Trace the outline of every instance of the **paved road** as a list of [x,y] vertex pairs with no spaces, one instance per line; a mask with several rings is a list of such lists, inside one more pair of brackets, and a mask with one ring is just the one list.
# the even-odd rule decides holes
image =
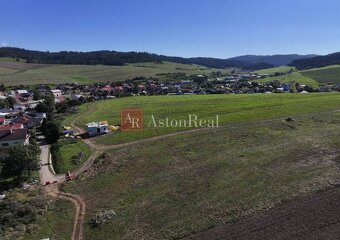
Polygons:
[[56,175],[50,172],[49,165],[48,166],[49,160],[49,146],[47,145],[44,145],[40,146],[41,153],[40,156],[40,162],[41,166],[40,173],[40,181],[42,185],[45,185],[47,181],[48,182],[53,183],[54,181],[58,181],[63,180],[64,176]]

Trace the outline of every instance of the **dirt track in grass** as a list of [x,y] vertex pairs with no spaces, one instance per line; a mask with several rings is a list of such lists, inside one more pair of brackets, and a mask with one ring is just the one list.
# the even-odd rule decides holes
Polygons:
[[268,210],[257,213],[227,224],[218,226],[184,239],[188,240],[199,240],[208,239],[212,240],[241,239],[276,239],[280,240],[287,239],[339,239],[340,237],[340,186],[327,189],[305,196],[295,198],[278,206]]

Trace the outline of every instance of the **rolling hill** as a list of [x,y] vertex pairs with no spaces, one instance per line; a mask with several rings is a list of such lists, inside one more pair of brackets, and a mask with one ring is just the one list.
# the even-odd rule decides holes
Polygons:
[[314,68],[318,68],[327,66],[340,64],[340,52],[336,52],[338,53],[334,53],[327,55],[323,56],[319,56],[311,58],[307,58],[295,60],[290,64],[288,65],[293,66],[300,70],[310,69]]
[[321,84],[328,83],[340,83],[340,65],[332,65],[330,66],[319,68],[302,71],[301,74],[305,76],[313,79],[319,83]]
[[263,62],[271,64],[275,66],[281,66],[290,64],[292,61],[300,59],[306,59],[318,56],[313,54],[305,55],[291,54],[287,54],[285,55],[269,55],[265,56],[259,55],[248,55],[240,56],[232,58],[229,58],[229,60],[232,60],[244,62],[252,64],[256,63]]
[[[197,239],[229,239],[209,231],[243,219],[257,213],[267,213],[268,209],[276,209],[279,204],[296,200],[294,211],[288,207],[280,211],[285,212],[279,234],[285,239],[291,239],[291,229],[285,226],[310,224],[298,232],[300,236],[313,230],[320,231],[333,226],[335,221],[328,221],[337,217],[337,213],[315,214],[315,208],[300,208],[296,197],[310,195],[322,206],[328,203],[318,190],[337,184],[339,177],[338,164],[339,135],[340,125],[338,108],[339,93],[316,94],[227,95],[133,97],[90,103],[81,106],[80,115],[71,115],[69,121],[77,119],[76,124],[82,126],[89,121],[100,120],[119,121],[119,112],[121,108],[144,108],[146,123],[151,114],[178,119],[190,113],[197,113],[204,119],[212,117],[216,114],[220,115],[221,127],[169,135],[164,135],[181,129],[158,129],[150,128],[138,133],[119,132],[91,139],[92,143],[101,144],[96,146],[107,147],[105,153],[98,158],[90,170],[81,175],[79,180],[67,182],[61,190],[81,196],[86,203],[84,232],[86,239],[182,239],[189,236],[195,238],[195,234],[206,233],[206,237]],[[275,216],[263,217],[260,230],[254,232],[252,227],[243,229],[241,233],[233,235],[233,239],[250,239],[243,236],[256,236],[261,240],[261,233],[272,233],[277,229]],[[95,228],[89,224],[95,215],[104,210],[116,212],[114,219]],[[291,211],[306,218],[288,218]],[[288,115],[297,120],[291,122],[283,121]],[[322,224],[315,224],[314,219],[321,219]],[[123,142],[130,142],[132,145],[116,145]],[[255,226],[253,221],[245,226]],[[229,235],[228,228],[223,234]],[[237,226],[242,229],[242,222]]]
[[242,68],[249,70],[256,70],[276,66],[286,65],[297,59],[312,57],[317,55],[298,55],[294,54],[288,55],[280,55],[264,56],[248,55],[225,59],[206,57],[197,57],[187,58],[161,55],[144,52],[123,52],[103,50],[99,51],[83,52],[66,51],[54,52],[46,52],[29,50],[11,47],[2,47],[0,50],[0,57],[24,59],[29,63],[56,64],[89,65],[103,65],[122,66],[130,63],[153,62],[161,62],[165,61],[170,62],[186,64],[196,64],[213,68],[227,68],[231,67]]
[[4,83],[6,85],[20,85],[49,84],[72,83],[85,84],[97,82],[118,81],[123,81],[137,77],[143,76],[146,77],[156,77],[160,79],[164,79],[167,73],[183,72],[189,75],[192,74],[206,74],[215,71],[220,71],[226,73],[231,71],[231,68],[220,69],[208,68],[203,66],[175,63],[170,62],[156,63],[151,62],[143,63],[127,64],[123,66],[86,65],[72,65],[50,64],[21,63],[15,62],[0,62],[0,83]]

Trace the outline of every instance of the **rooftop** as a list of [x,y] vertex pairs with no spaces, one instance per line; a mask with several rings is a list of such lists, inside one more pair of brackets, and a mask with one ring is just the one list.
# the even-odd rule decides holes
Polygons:
[[4,142],[5,141],[21,140],[25,140],[27,137],[28,133],[27,129],[16,129],[12,130],[0,130],[0,141]]
[[85,125],[88,127],[94,127],[98,128],[101,127],[108,126],[108,124],[103,122],[92,122]]

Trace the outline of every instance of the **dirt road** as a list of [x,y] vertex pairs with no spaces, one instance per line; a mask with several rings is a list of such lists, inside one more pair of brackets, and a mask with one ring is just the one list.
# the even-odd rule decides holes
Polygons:
[[44,145],[40,146],[41,153],[40,156],[40,163],[41,167],[39,172],[40,176],[40,181],[42,185],[45,185],[47,182],[52,183],[56,181],[60,181],[63,180],[64,177],[60,175],[55,175],[52,173],[51,172],[49,168],[49,146],[47,145]]

